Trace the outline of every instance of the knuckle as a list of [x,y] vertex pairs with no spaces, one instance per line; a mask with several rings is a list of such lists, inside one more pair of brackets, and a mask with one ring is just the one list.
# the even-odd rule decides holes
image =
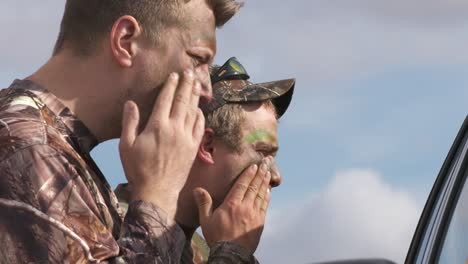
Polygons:
[[243,183],[237,183],[236,185],[236,189],[237,188],[241,191],[245,191],[250,187]]
[[263,195],[259,194],[257,194],[257,198],[263,201],[265,200],[265,197]]
[[245,220],[249,222],[254,222],[257,216],[258,212],[259,211],[255,210],[253,208],[246,211],[245,218]]
[[190,111],[193,116],[197,116],[198,114],[198,110],[199,108],[197,104],[194,104],[190,106]]
[[186,84],[191,84],[194,80],[194,76],[193,71],[189,70],[184,73],[183,83]]
[[227,200],[225,204],[228,209],[232,210],[237,207],[238,207],[238,203],[234,200]]
[[210,204],[210,201],[205,199],[206,200],[203,200],[199,201],[199,206],[201,207],[205,207]]
[[178,94],[174,96],[174,102],[176,102],[183,105],[188,105],[188,101],[185,97],[184,95]]
[[256,186],[251,186],[253,185],[249,186],[247,191],[249,191],[253,193],[258,193],[258,187]]
[[165,124],[162,120],[158,118],[159,119],[152,119],[149,123],[149,127],[152,127],[157,129],[161,128],[165,126]]
[[195,122],[195,118],[197,115],[197,111],[196,107],[190,106],[188,107],[187,116],[191,119],[188,119],[192,122],[190,123],[194,123]]

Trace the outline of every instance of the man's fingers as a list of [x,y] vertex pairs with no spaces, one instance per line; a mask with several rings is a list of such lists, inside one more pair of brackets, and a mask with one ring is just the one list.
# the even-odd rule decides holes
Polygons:
[[271,191],[269,187],[267,190],[267,192],[265,198],[263,202],[263,204],[260,209],[260,211],[264,213],[265,215],[266,213],[266,212],[269,206],[271,197]]
[[138,134],[139,117],[139,113],[137,105],[132,101],[127,101],[124,106],[122,124],[122,131],[120,141],[120,149],[132,146]]
[[161,89],[154,105],[150,118],[150,120],[160,120],[161,118],[168,119],[172,108],[174,95],[180,78],[177,73],[171,73],[168,78],[166,82]]
[[258,192],[257,196],[255,197],[254,208],[259,209],[261,209],[264,205],[265,200],[267,196],[267,193],[270,187],[271,172],[267,172],[265,178],[264,176],[263,181],[259,191]]
[[265,159],[260,166],[260,168],[257,172],[256,175],[249,185],[243,199],[244,202],[253,203],[255,200],[258,194],[260,194],[259,191],[265,178],[267,171],[267,165]]
[[235,202],[239,202],[242,201],[248,188],[250,184],[250,183],[255,176],[258,169],[258,165],[254,164],[253,164],[241,174],[235,183],[226,197],[225,200],[230,200]]
[[196,139],[197,143],[200,143],[204,134],[205,128],[205,118],[201,109],[199,109],[198,107],[197,112],[195,123],[193,127],[193,137]]
[[194,197],[198,208],[199,214],[199,220],[202,227],[211,216],[212,214],[212,199],[210,195],[207,191],[202,188],[195,188],[193,192]]
[[192,129],[196,120],[198,112],[198,107],[200,99],[201,88],[201,84],[199,81],[195,81],[192,94],[189,105],[187,105],[188,109],[187,110],[187,114],[185,118],[185,124],[186,128]]
[[174,96],[170,117],[184,121],[188,110],[189,110],[193,87],[194,85],[194,75],[193,70],[186,70],[183,77],[181,83],[180,81],[176,92]]

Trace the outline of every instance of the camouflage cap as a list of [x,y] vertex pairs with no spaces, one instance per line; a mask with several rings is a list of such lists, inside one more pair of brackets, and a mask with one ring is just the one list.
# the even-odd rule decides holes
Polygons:
[[295,79],[289,79],[255,84],[248,81],[250,77],[244,68],[235,57],[231,57],[223,66],[213,65],[210,66],[211,81],[213,88],[213,98],[208,105],[202,107],[205,116],[226,104],[233,103],[238,103],[257,102],[267,100],[272,100],[277,112],[278,118],[282,116],[286,111],[291,101],[294,90],[295,83]]

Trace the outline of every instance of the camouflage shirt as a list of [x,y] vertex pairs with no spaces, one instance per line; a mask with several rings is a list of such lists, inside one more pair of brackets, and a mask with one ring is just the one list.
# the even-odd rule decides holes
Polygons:
[[[131,202],[124,218],[114,193],[89,154],[90,150],[98,143],[96,139],[79,119],[52,94],[33,82],[16,80],[9,89],[0,90],[0,263],[9,263],[179,263],[187,240],[182,229],[156,205],[141,201]],[[256,259],[237,244],[226,242],[220,242],[211,248],[208,263],[255,263]]]

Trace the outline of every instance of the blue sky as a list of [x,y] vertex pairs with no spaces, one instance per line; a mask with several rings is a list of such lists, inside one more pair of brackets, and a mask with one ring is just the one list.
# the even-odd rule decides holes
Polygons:
[[[280,124],[280,150],[278,158],[284,180],[284,184],[273,192],[273,200],[263,240],[257,255],[265,263],[297,263],[353,257],[384,257],[402,262],[426,198],[453,140],[467,113],[468,91],[468,54],[466,50],[468,22],[468,3],[458,0],[395,0],[391,1],[357,0],[352,1],[320,0],[306,1],[255,0],[247,1],[240,14],[219,32],[217,64],[234,55],[244,64],[254,81],[260,82],[293,77],[298,79],[293,103]],[[46,61],[51,53],[63,7],[62,0],[19,0],[0,2],[0,21],[3,25],[0,67],[0,86],[7,87],[14,78],[24,78]],[[113,186],[124,179],[117,151],[117,141],[109,141],[96,148],[92,154]]]

